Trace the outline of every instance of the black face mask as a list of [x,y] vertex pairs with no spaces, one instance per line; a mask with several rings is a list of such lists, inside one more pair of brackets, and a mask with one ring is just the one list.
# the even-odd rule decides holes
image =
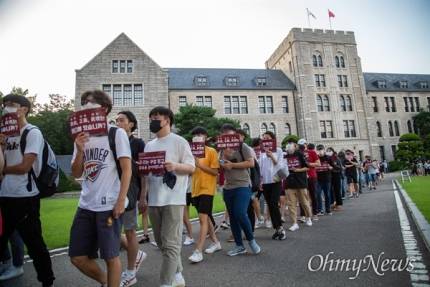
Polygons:
[[161,121],[159,120],[151,120],[150,125],[150,130],[152,133],[156,133],[160,131],[162,129],[161,125]]
[[175,174],[166,170],[164,175],[163,178],[163,183],[164,183],[171,189],[173,189],[176,183],[177,178]]

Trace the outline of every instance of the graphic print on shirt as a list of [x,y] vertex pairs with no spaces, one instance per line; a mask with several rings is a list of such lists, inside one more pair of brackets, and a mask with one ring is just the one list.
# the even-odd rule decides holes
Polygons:
[[14,150],[18,150],[20,145],[19,142],[13,141],[7,141],[6,150],[10,150],[10,151]]
[[288,166],[289,170],[291,170],[301,168],[301,164],[299,158],[296,156],[290,156],[292,157],[287,157]]
[[110,152],[111,151],[106,149],[100,148],[93,148],[85,150],[84,155],[84,178],[92,182],[95,182],[99,176],[102,170],[107,167],[106,160]]
[[320,158],[321,165],[317,167],[316,168],[317,172],[322,172],[331,170],[329,169],[330,165],[329,163],[326,159],[322,159]]

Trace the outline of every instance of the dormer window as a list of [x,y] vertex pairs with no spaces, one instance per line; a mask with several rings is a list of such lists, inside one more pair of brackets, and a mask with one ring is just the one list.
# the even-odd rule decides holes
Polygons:
[[208,80],[207,76],[196,76],[194,79],[194,85],[200,87],[204,87],[208,86]]
[[426,81],[423,81],[419,82],[419,87],[422,89],[428,89],[429,87],[428,82]]
[[225,80],[225,85],[228,86],[239,86],[239,78],[237,77],[226,77]]
[[265,77],[258,77],[254,80],[256,81],[256,86],[258,87],[262,87],[267,86],[267,78]]
[[408,88],[408,82],[406,81],[400,81],[399,84],[400,84],[400,88],[404,89]]
[[377,84],[378,88],[386,88],[387,86],[386,85],[386,81],[384,80],[380,80],[376,82],[378,83]]

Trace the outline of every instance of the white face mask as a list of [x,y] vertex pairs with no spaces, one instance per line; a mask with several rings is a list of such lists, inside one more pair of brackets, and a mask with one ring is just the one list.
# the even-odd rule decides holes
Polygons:
[[192,138],[192,141],[195,142],[204,142],[204,137],[200,136],[196,136]]
[[333,152],[329,151],[328,152],[327,150],[326,155],[330,157],[333,155]]
[[91,109],[99,108],[102,106],[99,104],[89,102],[87,103],[81,107],[82,110]]
[[293,154],[295,151],[295,146],[292,144],[288,144],[286,147],[287,151],[289,154]]
[[3,113],[3,114],[14,113],[16,113],[18,109],[17,107],[6,106],[5,108],[4,106]]

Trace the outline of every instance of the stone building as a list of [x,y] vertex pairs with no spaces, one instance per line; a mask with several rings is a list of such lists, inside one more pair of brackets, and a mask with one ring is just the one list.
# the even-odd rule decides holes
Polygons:
[[148,112],[157,105],[169,106],[176,113],[182,105],[190,104],[214,107],[217,116],[234,118],[240,121],[242,127],[254,138],[269,130],[276,132],[279,143],[287,134],[296,134],[312,142],[332,146],[337,149],[348,148],[355,150],[360,157],[369,154],[376,158],[392,159],[400,135],[415,130],[412,118],[420,109],[427,109],[430,104],[430,75],[363,73],[353,32],[293,28],[265,63],[267,69],[217,69],[189,68],[162,68],[139,48],[135,43],[124,34],[120,35],[81,69],[76,71],[76,105],[79,106],[79,97],[85,91],[91,89],[101,89],[112,95],[114,106],[112,115],[121,110],[128,109],[137,115],[140,128],[137,135],[147,140],[151,137],[148,127]]

